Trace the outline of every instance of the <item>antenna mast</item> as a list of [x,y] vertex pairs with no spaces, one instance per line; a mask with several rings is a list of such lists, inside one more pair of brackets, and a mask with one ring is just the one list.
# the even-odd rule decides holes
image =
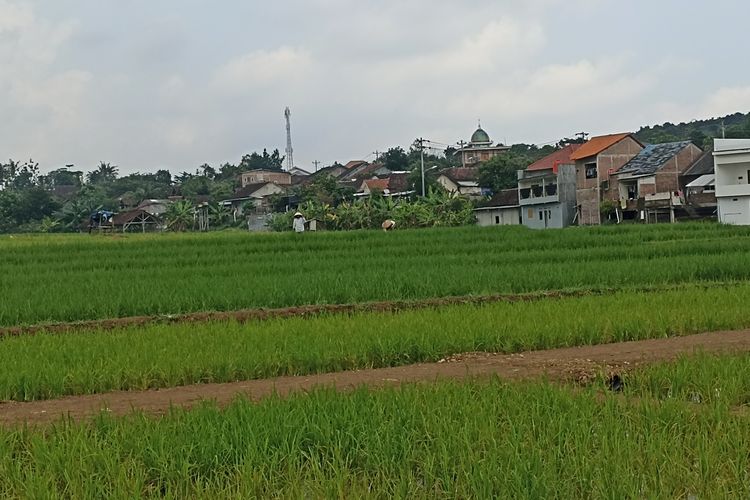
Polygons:
[[291,126],[290,121],[291,113],[289,107],[286,107],[284,114],[286,121],[287,142],[286,151],[286,158],[287,170],[289,171],[294,168],[293,153],[292,141],[291,136]]

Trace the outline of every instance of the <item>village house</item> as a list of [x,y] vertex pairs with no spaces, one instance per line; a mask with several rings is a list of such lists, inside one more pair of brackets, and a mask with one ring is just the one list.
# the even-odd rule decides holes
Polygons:
[[288,172],[282,171],[257,169],[241,173],[241,187],[243,188],[249,185],[255,185],[265,183],[273,183],[279,186],[288,186],[292,184],[292,175]]
[[408,172],[393,172],[385,178],[373,178],[364,180],[355,194],[356,197],[368,196],[375,194],[379,194],[388,197],[394,198],[411,195],[415,192],[410,189],[408,178]]
[[572,225],[576,216],[576,171],[575,162],[570,158],[581,146],[580,144],[571,144],[530,165],[527,169],[518,172],[518,186],[522,223],[531,229],[562,228]]
[[488,201],[482,203],[474,211],[479,226],[512,225],[517,225],[521,224],[521,218],[519,210],[519,190],[514,188],[501,191],[497,193]]
[[470,142],[465,146],[459,149],[456,154],[461,156],[462,164],[463,167],[475,166],[482,162],[487,161],[496,156],[503,154],[511,148],[500,144],[494,145],[487,132],[482,129],[480,123],[477,129],[472,135]]
[[681,184],[685,193],[686,205],[685,207],[692,217],[705,217],[715,215],[717,207],[715,188],[714,158],[712,149],[703,153],[701,157],[687,170],[681,175]]
[[718,208],[719,222],[727,224],[750,225],[750,139],[714,139],[715,187]]
[[462,196],[473,197],[480,197],[490,193],[479,185],[478,179],[479,175],[479,169],[475,167],[450,168],[442,171],[437,179],[437,183],[450,193],[454,193]]
[[619,192],[619,208],[623,211],[623,219],[638,219],[650,222],[675,221],[675,207],[683,207],[680,177],[686,171],[703,155],[703,151],[690,141],[677,142],[648,145],[612,175],[612,189],[616,186]]
[[231,198],[220,201],[221,205],[230,206],[235,216],[245,215],[245,208],[248,202],[252,202],[255,213],[264,213],[270,210],[269,196],[286,193],[285,187],[272,182],[261,182],[254,184],[249,184],[241,188],[234,193]]
[[569,158],[576,164],[576,198],[578,206],[577,220],[580,225],[596,225],[601,223],[601,202],[606,199],[615,202],[619,200],[619,189],[610,189],[610,176],[638,154],[645,147],[631,133],[621,133],[594,137],[577,149]]

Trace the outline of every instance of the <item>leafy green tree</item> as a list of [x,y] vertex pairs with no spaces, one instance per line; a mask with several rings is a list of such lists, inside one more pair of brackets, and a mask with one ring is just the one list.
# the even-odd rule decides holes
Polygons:
[[241,171],[254,170],[259,169],[272,170],[283,171],[283,164],[285,157],[280,155],[279,150],[275,149],[270,155],[265,148],[261,154],[254,152],[249,155],[243,156],[239,167]]
[[479,166],[479,182],[481,186],[489,188],[494,192],[512,188],[517,186],[518,180],[518,176],[517,171],[524,169],[531,163],[526,155],[509,152],[504,154],[496,156]]

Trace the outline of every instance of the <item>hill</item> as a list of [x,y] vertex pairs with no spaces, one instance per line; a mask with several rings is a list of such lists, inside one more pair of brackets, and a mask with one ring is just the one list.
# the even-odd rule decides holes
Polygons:
[[638,130],[635,135],[642,143],[659,143],[690,140],[704,149],[712,146],[712,140],[723,136],[727,138],[750,138],[750,113],[746,114],[740,112],[726,116],[702,120],[695,120],[687,123],[683,122],[678,124],[667,122],[661,125],[645,126]]

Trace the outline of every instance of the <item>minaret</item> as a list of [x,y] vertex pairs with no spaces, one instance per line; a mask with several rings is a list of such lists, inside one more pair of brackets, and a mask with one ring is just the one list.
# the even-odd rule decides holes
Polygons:
[[286,121],[287,143],[286,152],[286,156],[287,170],[290,171],[294,168],[293,153],[292,141],[291,136],[291,126],[290,121],[291,113],[289,107],[286,107],[284,114]]

